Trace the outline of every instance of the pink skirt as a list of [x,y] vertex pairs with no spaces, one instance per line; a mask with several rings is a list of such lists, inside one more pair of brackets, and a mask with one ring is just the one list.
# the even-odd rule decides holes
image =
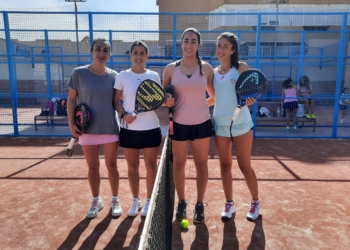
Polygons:
[[83,135],[79,136],[79,144],[82,145],[100,145],[114,142],[119,141],[119,135],[109,134],[81,134]]

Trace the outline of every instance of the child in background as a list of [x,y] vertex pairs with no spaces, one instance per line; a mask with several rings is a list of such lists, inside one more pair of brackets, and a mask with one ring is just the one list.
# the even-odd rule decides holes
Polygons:
[[340,118],[340,123],[342,124],[346,122],[345,120],[346,112],[347,114],[346,109],[347,111],[349,104],[350,106],[350,101],[349,88],[344,88],[342,92],[341,98],[339,104],[339,109],[341,112]]
[[286,132],[290,132],[289,124],[290,122],[290,110],[292,110],[293,116],[293,132],[295,133],[297,132],[296,121],[296,115],[298,107],[297,91],[296,87],[292,85],[292,80],[293,79],[289,78],[283,82],[282,97],[285,97],[283,107],[286,113],[286,128],[283,130]]

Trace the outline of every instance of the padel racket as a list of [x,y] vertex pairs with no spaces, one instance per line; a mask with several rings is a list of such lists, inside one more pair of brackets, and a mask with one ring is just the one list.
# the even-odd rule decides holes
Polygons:
[[[85,104],[78,104],[75,110],[74,120],[77,127],[80,131],[80,134],[83,134],[88,128],[90,124],[91,115],[88,106]],[[72,137],[68,146],[67,156],[71,157],[72,156],[74,152],[73,147],[75,141],[75,137]]]
[[[173,127],[173,107],[169,107],[169,134],[172,135],[174,134]],[[173,95],[173,87],[172,85],[168,85],[167,90],[167,94],[168,92],[171,96],[170,97],[174,96]]]
[[248,69],[240,74],[236,82],[235,87],[237,98],[238,103],[233,115],[231,119],[232,119],[233,123],[237,118],[241,110],[246,104],[246,98],[252,98],[256,99],[262,95],[265,92],[267,79],[263,73],[257,69]]
[[154,110],[158,108],[164,103],[165,97],[165,92],[161,86],[156,81],[149,79],[145,79],[147,80],[142,81],[138,88],[136,92],[135,107],[135,109],[131,116],[136,116],[138,113],[150,111]]

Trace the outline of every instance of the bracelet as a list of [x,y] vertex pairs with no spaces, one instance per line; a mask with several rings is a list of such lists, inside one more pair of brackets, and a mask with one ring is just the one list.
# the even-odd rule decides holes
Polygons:
[[123,112],[120,117],[122,120],[123,118],[123,117],[128,113],[124,111]]

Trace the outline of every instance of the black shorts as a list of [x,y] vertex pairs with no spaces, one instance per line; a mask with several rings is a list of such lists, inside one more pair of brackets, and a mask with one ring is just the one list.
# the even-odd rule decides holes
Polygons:
[[192,141],[196,139],[200,139],[210,137],[214,135],[215,134],[211,119],[209,119],[203,123],[195,125],[184,125],[174,122],[173,121],[174,134],[171,136],[172,140],[181,141],[185,141],[190,140]]
[[297,101],[293,101],[291,102],[285,102],[283,106],[284,109],[298,109],[298,103]]
[[347,105],[339,104],[339,109],[342,110],[347,110],[348,108],[348,106]]
[[129,148],[139,149],[157,147],[161,144],[162,138],[161,130],[159,127],[154,129],[141,131],[131,130],[121,128],[119,136],[119,145],[120,147]]

